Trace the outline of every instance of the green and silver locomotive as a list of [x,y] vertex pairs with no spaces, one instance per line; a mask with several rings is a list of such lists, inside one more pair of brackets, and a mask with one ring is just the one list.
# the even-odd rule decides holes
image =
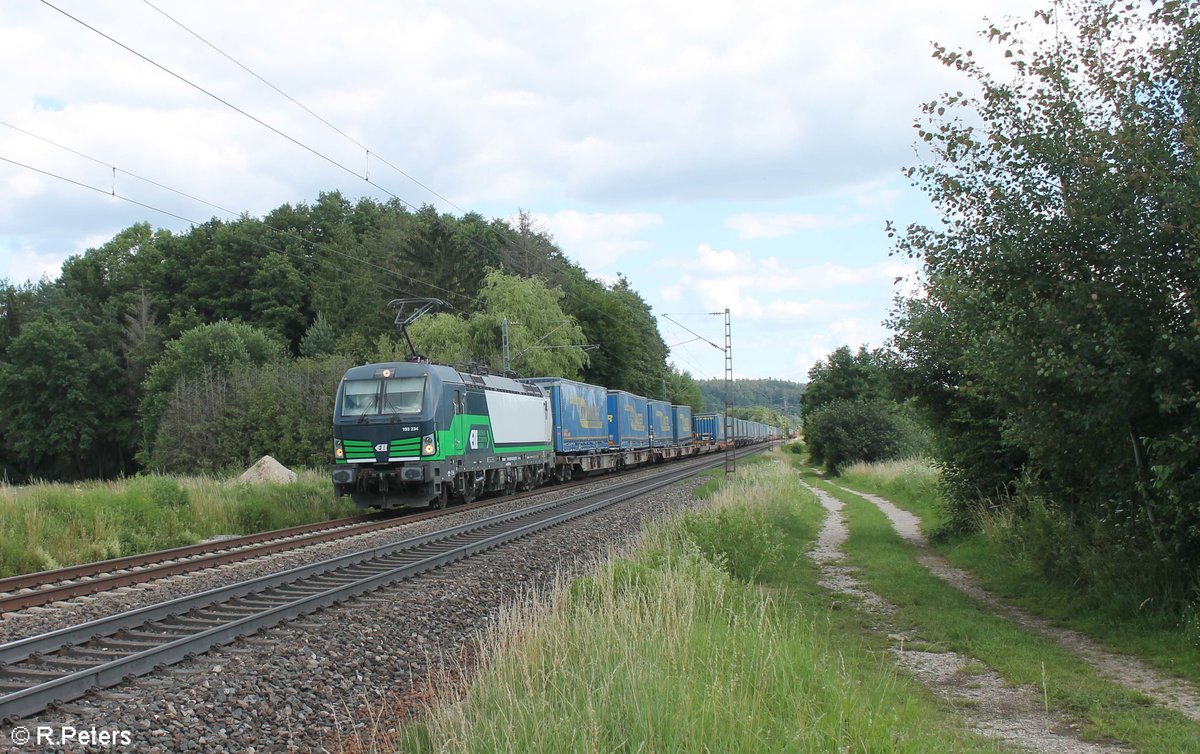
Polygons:
[[394,508],[427,506],[440,508],[450,502],[469,502],[483,493],[533,488],[548,478],[554,464],[550,399],[540,387],[497,376],[462,373],[450,367],[412,361],[373,364],[349,368],[338,388],[333,415],[333,481],[336,495],[350,495],[360,507]]

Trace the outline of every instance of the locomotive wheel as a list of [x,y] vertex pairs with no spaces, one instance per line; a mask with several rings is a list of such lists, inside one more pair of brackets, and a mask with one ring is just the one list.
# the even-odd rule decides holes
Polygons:
[[475,501],[482,490],[482,485],[481,480],[477,485],[476,480],[464,480],[463,490],[461,494],[462,503],[467,504]]
[[443,509],[447,507],[448,499],[448,493],[444,487],[443,490],[430,502],[429,506],[430,510]]

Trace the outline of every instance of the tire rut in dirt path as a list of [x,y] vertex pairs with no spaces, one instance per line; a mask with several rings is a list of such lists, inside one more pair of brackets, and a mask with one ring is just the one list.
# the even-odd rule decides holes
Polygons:
[[920,519],[883,498],[872,494],[848,490],[872,503],[886,515],[899,535],[918,549],[920,562],[939,578],[1022,627],[1052,640],[1080,657],[1105,678],[1146,696],[1161,704],[1194,720],[1200,721],[1200,687],[1185,680],[1166,676],[1135,657],[1113,653],[1085,635],[1073,630],[1058,626],[1049,621],[1003,601],[980,586],[971,574],[950,564],[944,557],[933,551],[920,529]]
[[815,545],[808,555],[820,566],[819,584],[833,593],[844,594],[861,601],[862,609],[872,617],[877,629],[892,641],[891,653],[899,666],[955,707],[974,732],[1026,750],[1051,754],[1098,754],[1102,752],[1127,752],[1132,750],[1120,746],[1082,741],[1074,726],[1045,711],[1040,693],[1032,687],[1013,687],[980,661],[952,652],[929,652],[906,649],[905,644],[920,643],[920,637],[900,634],[888,620],[896,607],[863,586],[856,577],[857,568],[846,565],[843,546],[849,535],[841,510],[843,503],[825,492],[805,484],[816,496],[828,513]]

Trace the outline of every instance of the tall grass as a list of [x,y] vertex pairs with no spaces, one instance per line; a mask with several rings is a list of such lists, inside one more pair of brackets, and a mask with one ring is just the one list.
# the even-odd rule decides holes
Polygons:
[[327,478],[316,472],[303,472],[296,483],[254,485],[210,478],[149,475],[111,482],[89,482],[72,485],[43,483],[25,486],[0,485],[0,577],[190,544],[218,534],[243,534],[352,514],[353,505],[335,501]]
[[874,493],[889,499],[902,499],[909,510],[921,517],[923,530],[930,536],[940,531],[946,519],[945,509],[940,496],[937,468],[930,462],[919,457],[899,460],[871,463],[857,462],[843,469],[838,480],[858,489]]
[[533,599],[504,615],[482,641],[482,670],[473,685],[440,690],[448,702],[400,733],[401,751],[574,752],[952,751],[972,748],[976,743],[951,731],[931,701],[834,621],[815,585],[815,570],[803,554],[815,536],[823,513],[816,502],[780,464],[740,467],[735,479],[711,496],[713,506],[650,529],[633,555],[612,559],[590,576],[560,587],[547,599]]
[[[977,659],[996,671],[1011,685],[1038,689],[1044,706],[1081,724],[1083,736],[1121,741],[1138,751],[1173,752],[1200,751],[1200,725],[1180,713],[1155,704],[1139,694],[1100,674],[1074,653],[1052,639],[1028,631],[939,579],[919,562],[913,547],[900,538],[881,509],[842,488],[826,487],[843,502],[850,535],[845,547],[851,563],[860,566],[859,577],[870,589],[897,606],[892,620],[915,627],[921,639]],[[1005,567],[1001,564],[978,564],[988,573]]]
[[1158,565],[1098,521],[1070,519],[1059,510],[1036,499],[1014,498],[1001,505],[978,505],[973,531],[951,535],[940,529],[945,509],[938,498],[936,469],[918,460],[883,464],[859,464],[846,470],[837,481],[857,490],[876,493],[922,517],[926,534],[943,533],[934,540],[952,562],[973,572],[989,588],[1041,614],[1064,621],[1127,652],[1135,653],[1162,667],[1200,682],[1200,606],[1177,590],[1178,578],[1163,578]]

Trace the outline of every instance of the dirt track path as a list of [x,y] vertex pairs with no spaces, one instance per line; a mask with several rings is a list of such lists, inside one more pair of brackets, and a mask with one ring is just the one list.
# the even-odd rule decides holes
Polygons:
[[1053,624],[1049,621],[1006,603],[982,588],[969,573],[952,565],[932,549],[919,528],[921,519],[878,496],[854,491],[849,491],[871,502],[886,515],[899,535],[918,549],[920,562],[941,579],[1024,628],[1050,639],[1079,656],[1105,678],[1138,692],[1194,720],[1200,721],[1200,688],[1184,680],[1166,676],[1135,657],[1110,652],[1085,635]]
[[1126,752],[1131,750],[1120,746],[1083,741],[1073,724],[1047,712],[1040,691],[1032,686],[1011,687],[994,671],[976,659],[951,652],[914,651],[904,645],[922,644],[920,636],[900,634],[888,619],[896,608],[878,595],[866,589],[856,577],[857,568],[845,564],[844,544],[849,534],[841,511],[843,503],[827,493],[805,484],[816,496],[828,513],[816,544],[809,554],[821,569],[820,585],[834,593],[848,595],[861,602],[861,606],[874,620],[878,629],[888,635],[896,662],[911,675],[957,708],[971,729],[982,735],[1028,751],[1062,754],[1092,754],[1102,752]]

